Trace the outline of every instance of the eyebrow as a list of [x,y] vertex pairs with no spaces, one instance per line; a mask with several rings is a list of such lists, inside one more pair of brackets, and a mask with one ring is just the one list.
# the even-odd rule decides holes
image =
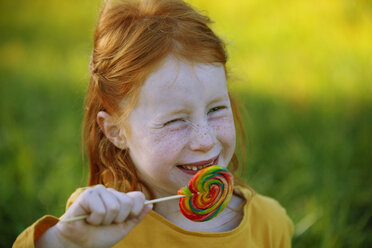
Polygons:
[[229,97],[225,95],[223,96],[221,96],[212,100],[212,101],[207,104],[210,105],[211,105],[217,102],[226,101],[230,100],[229,99]]
[[155,120],[158,121],[162,121],[164,119],[177,115],[185,113],[186,112],[182,109],[177,109],[175,110],[174,110],[170,112],[164,113],[166,114],[161,114],[155,117]]
[[[161,120],[167,118],[188,112],[183,109],[182,108],[180,109],[176,109],[171,111],[164,114],[161,114],[155,117],[155,120],[158,121],[163,121]],[[218,102],[224,101],[228,101],[229,99],[230,98],[226,95],[224,95],[216,98],[209,102],[208,105],[212,105]]]

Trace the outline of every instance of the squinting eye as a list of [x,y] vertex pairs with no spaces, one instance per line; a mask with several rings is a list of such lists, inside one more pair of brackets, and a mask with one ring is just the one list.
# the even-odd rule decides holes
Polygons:
[[219,107],[215,107],[209,110],[208,113],[212,113],[222,109],[227,108],[223,106],[217,106]]
[[183,121],[183,119],[174,119],[172,120],[171,120],[165,123],[164,126],[166,126],[173,123],[180,121]]

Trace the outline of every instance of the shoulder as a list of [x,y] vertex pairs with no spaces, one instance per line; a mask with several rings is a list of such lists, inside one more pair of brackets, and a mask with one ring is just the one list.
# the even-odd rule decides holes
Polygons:
[[265,240],[270,241],[273,247],[290,247],[294,228],[293,224],[286,211],[280,204],[280,203],[272,198],[258,194],[255,194],[251,201],[248,211],[250,222],[252,227],[256,229],[257,233],[257,237],[260,237]]
[[250,205],[252,213],[261,217],[265,216],[270,217],[270,220],[284,220],[289,219],[287,215],[286,210],[282,207],[278,201],[272,198],[258,194],[257,193],[252,197]]
[[285,209],[278,201],[270,197],[264,196],[253,191],[252,189],[243,187],[241,190],[247,201],[245,208],[245,219],[252,233],[252,237],[256,238],[256,243],[262,244],[263,247],[291,247],[291,241],[294,229],[294,226]]
[[236,192],[247,201],[245,207],[249,210],[249,214],[255,217],[259,218],[264,221],[290,221],[290,220],[284,207],[276,200],[270,197],[265,196],[255,192],[253,189],[247,186],[239,186],[235,188],[234,192]]

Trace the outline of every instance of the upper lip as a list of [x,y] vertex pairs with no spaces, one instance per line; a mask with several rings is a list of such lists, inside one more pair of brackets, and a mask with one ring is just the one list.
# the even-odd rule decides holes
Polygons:
[[208,160],[206,160],[200,161],[192,163],[180,164],[177,166],[187,166],[185,167],[191,166],[189,167],[194,166],[201,166],[209,164],[217,160],[218,156],[218,155],[213,158]]

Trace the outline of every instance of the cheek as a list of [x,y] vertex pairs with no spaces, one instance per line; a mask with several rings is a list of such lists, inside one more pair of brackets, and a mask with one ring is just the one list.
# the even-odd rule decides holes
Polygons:
[[235,142],[236,136],[234,123],[233,119],[228,117],[223,117],[225,118],[220,118],[212,121],[211,124],[212,128],[215,130],[217,138],[223,143],[227,143],[231,146],[233,145],[232,149],[233,148],[235,147]]
[[172,159],[171,158],[171,157],[176,155],[182,150],[185,145],[187,141],[187,138],[189,134],[189,129],[185,129],[173,131],[167,130],[163,131],[153,134],[151,134],[151,143],[153,143],[153,150],[159,157]]

